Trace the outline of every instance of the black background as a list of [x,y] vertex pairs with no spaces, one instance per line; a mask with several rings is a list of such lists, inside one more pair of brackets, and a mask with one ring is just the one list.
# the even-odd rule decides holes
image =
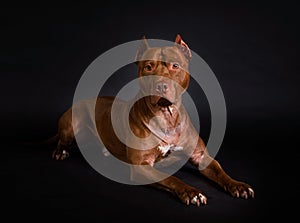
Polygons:
[[[1,8],[1,76],[2,90],[1,122],[3,142],[3,151],[1,173],[7,205],[12,212],[12,217],[34,220],[68,220],[101,221],[105,218],[111,219],[151,221],[159,220],[178,221],[186,220],[215,222],[220,221],[244,222],[267,219],[272,217],[287,218],[296,213],[292,212],[292,201],[297,195],[297,162],[299,158],[298,144],[299,112],[299,28],[297,6],[287,1],[278,3],[258,2],[195,3],[189,2],[156,2],[140,1],[136,3],[103,3],[98,7],[74,5],[64,8],[41,7],[37,8]],[[72,104],[74,91],[81,76],[90,63],[107,50],[125,42],[140,39],[142,35],[151,38],[173,41],[178,32],[190,48],[204,59],[216,75],[224,93],[227,109],[227,127],[225,137],[217,158],[229,174],[252,185],[256,192],[256,198],[251,200],[233,199],[200,175],[188,165],[176,174],[186,182],[198,187],[208,196],[208,205],[204,207],[185,206],[169,194],[146,187],[124,185],[113,182],[94,171],[75,149],[71,158],[63,162],[51,160],[51,148],[21,146],[15,142],[42,140],[56,133],[58,117]],[[201,114],[200,120],[203,125],[203,138],[207,139],[209,132],[209,111],[206,100],[198,86],[192,82],[189,91],[194,99]],[[126,82],[127,74],[112,79],[106,86],[106,93],[114,93]]]

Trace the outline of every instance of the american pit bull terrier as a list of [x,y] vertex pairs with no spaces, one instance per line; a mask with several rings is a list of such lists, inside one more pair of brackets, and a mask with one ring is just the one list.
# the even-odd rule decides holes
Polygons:
[[[192,56],[190,49],[182,39],[180,35],[177,35],[174,45],[163,47],[150,47],[144,37],[142,43],[136,54],[136,63],[138,67],[138,77],[156,76],[155,81],[141,82],[139,95],[145,89],[151,89],[154,95],[149,95],[142,97],[134,103],[129,112],[129,118],[130,128],[134,135],[140,138],[145,138],[152,133],[158,142],[154,147],[146,145],[141,149],[133,148],[120,140],[116,135],[112,126],[111,115],[111,111],[114,100],[119,100],[113,97],[98,97],[95,109],[95,119],[97,131],[102,141],[109,153],[121,160],[142,168],[132,169],[132,179],[154,178],[161,174],[153,166],[158,162],[163,162],[172,153],[177,150],[184,150],[192,149],[188,159],[204,176],[220,185],[226,191],[234,197],[247,198],[254,198],[254,191],[248,184],[236,180],[230,177],[222,168],[218,161],[210,156],[203,141],[194,128],[181,101],[183,92],[188,88],[190,77],[188,70],[188,64]],[[53,152],[52,157],[57,160],[63,160],[69,156],[67,150],[71,143],[75,141],[75,136],[80,130],[80,125],[86,125],[83,120],[82,116],[77,117],[72,121],[72,107],[61,116],[58,125],[58,132],[55,138],[58,142],[57,148]],[[177,196],[181,201],[187,205],[192,204],[199,206],[202,204],[207,204],[207,198],[199,189],[187,184],[176,177],[171,175],[150,185],[166,190]],[[159,117],[160,121],[156,121],[154,125],[149,125],[153,117]],[[120,101],[116,102],[121,106],[127,107],[126,102]],[[84,102],[72,106],[86,106]],[[196,138],[196,144],[192,146],[190,142],[195,141]]]

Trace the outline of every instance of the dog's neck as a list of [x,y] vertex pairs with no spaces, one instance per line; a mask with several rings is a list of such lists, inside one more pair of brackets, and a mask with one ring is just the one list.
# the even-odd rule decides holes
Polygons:
[[173,104],[169,106],[164,107],[156,105],[151,104],[150,96],[146,96],[136,101],[132,107],[130,111],[130,116],[135,117],[140,117],[139,122],[141,123],[135,123],[142,127],[147,131],[152,133],[162,140],[168,143],[168,138],[174,138],[174,136],[180,132],[181,128],[180,123],[185,118],[185,114],[182,110],[181,102],[179,100],[177,104]]

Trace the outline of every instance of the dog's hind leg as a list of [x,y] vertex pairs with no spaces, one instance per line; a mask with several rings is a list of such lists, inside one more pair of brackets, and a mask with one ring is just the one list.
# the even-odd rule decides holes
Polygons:
[[69,157],[69,153],[68,150],[74,141],[74,136],[73,132],[68,134],[64,131],[63,132],[59,134],[59,139],[57,144],[57,148],[52,152],[52,158],[56,159],[57,160],[63,160]]
[[57,160],[63,160],[69,157],[69,153],[66,149],[66,146],[63,145],[61,140],[59,140],[57,146],[57,147],[52,153],[52,158],[56,159]]
[[57,160],[63,160],[69,157],[69,153],[68,150],[74,142],[75,138],[72,123],[70,110],[69,109],[60,119],[58,125],[58,140],[57,147],[52,153],[52,158],[56,159]]

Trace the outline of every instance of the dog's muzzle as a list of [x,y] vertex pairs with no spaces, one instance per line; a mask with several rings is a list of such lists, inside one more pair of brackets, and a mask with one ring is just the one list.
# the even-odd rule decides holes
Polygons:
[[163,94],[167,93],[167,92],[169,89],[169,87],[167,83],[165,82],[158,82],[156,85],[156,91],[161,94]]
[[162,81],[155,83],[155,90],[160,96],[161,94],[161,98],[158,100],[157,104],[162,107],[166,107],[171,105],[174,104],[165,97],[167,95],[170,88],[169,84],[163,81]]

